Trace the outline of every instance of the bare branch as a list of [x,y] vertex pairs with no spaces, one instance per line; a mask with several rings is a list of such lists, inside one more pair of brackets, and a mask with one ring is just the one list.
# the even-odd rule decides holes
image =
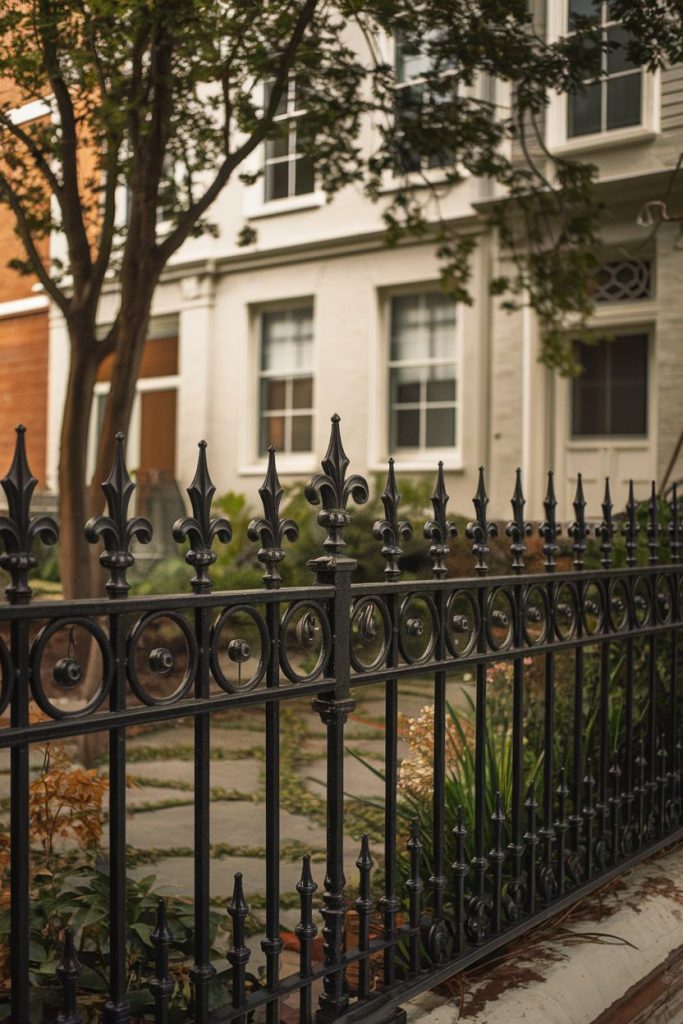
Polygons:
[[62,198],[62,188],[47,159],[44,152],[28,132],[11,120],[7,113],[0,113],[0,126],[8,131],[20,142],[24,145],[34,159],[37,168],[42,175],[61,206]]

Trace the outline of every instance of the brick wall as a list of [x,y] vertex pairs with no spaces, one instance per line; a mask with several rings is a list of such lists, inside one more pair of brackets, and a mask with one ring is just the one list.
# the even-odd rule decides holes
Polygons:
[[0,391],[0,474],[4,475],[10,464],[14,443],[14,427],[22,421],[27,428],[27,444],[30,465],[33,473],[39,480],[39,487],[43,487],[45,477],[46,445],[48,342],[48,316],[46,310],[36,314],[0,320],[0,365],[2,369],[2,387]]

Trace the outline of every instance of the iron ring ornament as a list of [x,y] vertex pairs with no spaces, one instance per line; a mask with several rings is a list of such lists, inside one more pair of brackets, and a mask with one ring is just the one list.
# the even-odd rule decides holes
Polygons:
[[[419,665],[428,662],[433,655],[439,630],[439,616],[435,601],[429,593],[412,593],[407,595],[401,604],[399,614],[398,644],[401,656],[408,665]],[[427,626],[430,628],[423,642]],[[418,648],[417,654],[411,646]]]
[[[93,620],[83,617],[74,617],[67,619],[54,619],[47,623],[37,634],[30,651],[30,674],[33,697],[40,708],[52,719],[82,718],[96,711],[101,705],[110,689],[113,669],[113,658],[109,640],[102,628]],[[101,677],[92,694],[81,707],[72,710],[55,704],[47,695],[42,674],[44,657],[49,644],[58,633],[69,630],[68,646],[65,655],[55,660],[52,666],[52,681],[55,686],[64,691],[73,693],[84,680],[84,667],[75,655],[73,638],[75,629],[81,629],[91,637],[98,646],[102,660]]]
[[547,641],[549,617],[549,604],[547,591],[545,587],[536,584],[525,589],[522,599],[522,608],[524,635],[526,644],[531,647],[543,644]]
[[580,620],[580,601],[576,586],[571,583],[562,583],[554,595],[554,622],[556,638],[563,642],[573,639],[578,631]]
[[486,601],[486,626],[487,642],[490,649],[494,651],[504,651],[512,645],[514,634],[515,614],[513,598],[506,588],[496,587],[489,594]]
[[604,630],[607,623],[607,603],[605,589],[602,582],[592,581],[583,590],[583,605],[582,609],[583,625],[586,635],[593,636],[597,635]]
[[[350,657],[353,668],[359,673],[377,670],[385,664],[391,643],[392,631],[391,617],[386,603],[378,597],[362,597],[354,603],[351,615],[351,634]],[[363,647],[369,650],[370,659],[361,657]],[[379,626],[376,620],[378,616]]]
[[611,628],[614,632],[620,633],[628,630],[631,614],[631,598],[627,580],[620,578],[610,581],[608,587],[608,615]]
[[[287,678],[293,683],[298,684],[313,682],[323,674],[330,655],[332,643],[332,635],[327,613],[319,602],[311,600],[292,603],[287,609],[281,621],[280,665]],[[294,667],[288,648],[288,640],[293,633],[298,651],[306,658],[306,652],[315,652],[315,647],[320,646],[313,665],[308,671],[300,672]]]
[[[218,685],[228,693],[246,692],[256,688],[263,680],[270,655],[271,644],[267,626],[263,616],[251,606],[244,604],[238,604],[223,611],[211,629],[209,649],[211,671]],[[237,679],[230,679],[221,666],[221,643],[224,631],[231,621],[241,616],[248,622],[237,622],[236,633],[243,633],[250,620],[256,628],[260,645],[256,667],[246,679],[242,679],[242,666],[255,657],[252,644],[242,636],[234,636],[228,641],[227,658],[237,666]]]
[[456,590],[449,597],[446,608],[446,622],[445,637],[447,648],[453,658],[460,658],[468,656],[476,647],[480,629],[480,613],[478,604],[471,592],[463,590]]
[[[148,706],[161,706],[175,703],[187,694],[195,678],[199,655],[195,635],[187,620],[182,614],[172,611],[148,612],[137,621],[128,637],[126,647],[126,659],[127,675],[132,691],[139,700]],[[144,634],[158,624],[165,621],[173,623],[179,630],[185,642],[185,657],[187,665],[180,681],[172,693],[165,696],[156,696],[145,686],[140,678],[137,662],[138,651]],[[175,667],[175,656],[172,650],[165,646],[156,646],[148,654],[148,664],[151,671],[156,677],[168,677]]]

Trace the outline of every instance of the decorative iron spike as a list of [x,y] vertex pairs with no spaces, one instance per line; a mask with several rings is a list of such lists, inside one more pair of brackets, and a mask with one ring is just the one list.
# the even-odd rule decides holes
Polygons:
[[658,516],[658,503],[655,480],[651,483],[651,496],[648,504],[649,518],[647,532],[649,555],[649,565],[656,565],[658,561],[658,552],[660,528]]
[[609,476],[605,478],[605,490],[602,505],[603,518],[601,523],[596,529],[596,536],[600,537],[601,543],[600,547],[601,553],[601,564],[604,569],[609,569],[612,564],[612,557],[614,526],[612,515],[613,505],[611,499]]
[[107,503],[109,515],[90,518],[85,527],[86,540],[94,544],[102,540],[106,550],[99,555],[101,565],[111,573],[105,585],[107,591],[111,598],[123,598],[128,593],[129,587],[126,577],[127,570],[134,564],[135,558],[130,552],[130,545],[134,538],[144,545],[152,540],[152,526],[146,518],[139,516],[128,519],[128,508],[135,486],[127,471],[124,454],[124,435],[120,432],[116,436],[116,446],[112,468],[108,477],[101,485]]
[[511,502],[513,513],[512,520],[506,525],[505,532],[512,542],[510,550],[513,557],[512,566],[514,572],[519,573],[524,570],[524,558],[527,549],[523,538],[530,536],[532,532],[531,522],[524,521],[524,507],[526,503],[522,489],[521,470],[517,467],[515,488]]
[[411,932],[409,946],[410,971],[414,973],[419,969],[420,949],[420,938],[419,931],[421,915],[421,902],[424,885],[421,878],[420,867],[422,848],[419,819],[415,816],[411,821],[408,847],[410,864],[409,875],[406,886],[409,896],[409,916]]
[[569,827],[569,822],[566,811],[570,790],[567,784],[566,770],[564,765],[560,768],[559,781],[556,791],[558,811],[558,816],[554,826],[557,837],[557,883],[556,887],[559,897],[565,893],[565,877],[567,869],[566,837]]
[[228,905],[227,909],[232,921],[232,945],[227,952],[227,958],[233,969],[232,989],[233,995],[233,1005],[237,1007],[243,1004],[245,997],[245,969],[250,957],[250,950],[245,943],[245,921],[249,913],[249,907],[244,898],[242,873],[238,872],[234,876],[234,887],[232,899]]
[[645,811],[645,803],[647,791],[647,784],[645,780],[645,772],[648,765],[644,753],[644,740],[641,734],[638,743],[638,753],[635,759],[636,776],[636,783],[634,787],[634,791],[638,812],[638,822],[637,827],[638,845],[641,849],[647,827]]
[[197,466],[193,480],[187,490],[193,513],[192,517],[178,518],[173,527],[173,536],[178,544],[189,539],[190,547],[185,556],[185,561],[194,568],[196,574],[190,582],[194,593],[209,593],[211,589],[211,582],[208,569],[216,561],[217,555],[212,549],[213,540],[217,538],[223,543],[228,544],[232,537],[232,527],[225,517],[211,518],[211,505],[216,490],[209,473],[206,454],[207,442],[203,440],[198,444],[199,452]]
[[574,568],[579,571],[583,569],[584,563],[584,555],[586,548],[586,539],[589,534],[589,527],[586,522],[585,515],[585,510],[587,503],[584,496],[581,473],[578,473],[576,491],[573,503],[575,518],[568,528],[568,534],[573,539],[572,547],[574,554]]
[[[360,853],[356,861],[356,865],[359,871],[359,895],[355,902],[359,923],[359,936],[358,947],[360,952],[366,952],[369,947],[369,934],[370,916],[373,905],[371,894],[371,874],[374,862],[371,856],[368,833],[362,834]],[[370,982],[370,961],[369,957],[363,957],[359,964],[359,972],[358,995],[362,998],[368,995]]]
[[669,537],[670,559],[672,564],[678,564],[681,545],[680,536],[681,531],[680,514],[677,492],[677,485],[675,482],[672,489],[671,518],[669,525]]
[[151,934],[150,939],[155,951],[155,975],[148,986],[155,1000],[158,1019],[162,1019],[162,1014],[173,992],[173,981],[169,971],[169,951],[172,941],[172,935],[167,922],[166,901],[162,898],[158,899],[155,927]]
[[77,1002],[77,981],[82,968],[76,953],[73,931],[71,928],[65,928],[62,956],[56,971],[56,975],[63,988],[62,1004],[63,1008],[57,1019],[57,1024],[82,1024],[82,1019],[78,1011]]
[[620,784],[621,775],[622,773],[615,755],[609,770],[612,784],[612,792],[609,798],[610,813],[611,825],[611,854],[613,864],[616,864],[621,851],[620,832],[620,815],[622,799]]
[[638,536],[640,529],[637,518],[638,503],[635,501],[633,479],[629,480],[629,489],[628,500],[626,506],[626,520],[622,528],[622,532],[625,536],[626,558],[626,565],[629,567],[635,567],[637,560]]
[[455,915],[454,929],[455,935],[455,953],[463,952],[465,941],[465,882],[469,869],[466,857],[465,847],[467,836],[467,830],[464,824],[464,817],[462,805],[458,805],[456,816],[456,824],[453,830],[453,834],[455,842],[455,860],[452,865],[455,897],[454,907]]
[[381,553],[386,562],[385,577],[389,580],[396,579],[402,574],[399,562],[402,554],[402,550],[399,545],[399,540],[408,541],[412,535],[412,527],[407,521],[398,519],[398,508],[400,500],[400,495],[397,489],[394,467],[394,459],[390,457],[387,480],[381,498],[384,507],[385,519],[376,521],[373,527],[373,533],[376,539],[383,543]]
[[544,500],[545,520],[539,528],[539,533],[545,540],[543,547],[545,558],[544,566],[547,572],[554,572],[556,565],[556,557],[559,552],[559,546],[556,541],[561,529],[556,520],[556,512],[557,502],[554,487],[554,473],[549,470],[546,495]]
[[496,793],[494,810],[491,816],[492,828],[492,847],[489,853],[489,858],[492,865],[493,881],[493,932],[499,932],[502,924],[502,877],[503,863],[506,857],[506,852],[503,846],[502,837],[505,818],[501,792]]
[[282,520],[280,516],[280,505],[284,492],[277,473],[275,451],[271,445],[268,450],[268,463],[266,475],[259,491],[264,511],[264,517],[253,519],[249,524],[247,531],[250,541],[262,543],[256,557],[267,568],[263,578],[267,589],[276,589],[280,586],[281,578],[278,565],[286,557],[282,544],[285,538],[292,542],[296,541],[299,535],[298,525],[290,518]]
[[425,524],[423,529],[424,537],[432,542],[429,551],[431,557],[433,561],[433,575],[437,578],[444,578],[447,574],[447,570],[444,560],[449,550],[449,539],[457,537],[457,530],[456,525],[446,518],[446,510],[449,498],[445,485],[443,462],[439,460],[435,487],[431,497],[434,514],[434,518]]
[[592,773],[592,757],[587,757],[586,762],[586,773],[583,780],[584,792],[584,804],[582,808],[582,815],[584,822],[584,830],[586,853],[585,873],[588,880],[592,877],[594,868],[595,847],[594,840],[594,821],[596,814],[594,802],[594,791],[596,783]]
[[536,799],[536,786],[533,779],[528,790],[527,797],[524,804],[527,817],[527,829],[524,835],[524,840],[526,856],[527,908],[531,914],[535,911],[537,896],[537,873],[536,862],[539,839],[536,824],[536,814],[538,807]]
[[489,550],[487,542],[488,538],[495,538],[498,533],[497,525],[488,521],[486,517],[486,512],[489,501],[485,486],[484,468],[480,465],[479,470],[478,488],[473,501],[476,517],[475,521],[468,523],[466,529],[466,536],[474,542],[472,550],[477,560],[475,570],[478,575],[485,575],[489,572],[486,560]]
[[3,540],[5,549],[0,558],[0,567],[10,573],[11,581],[5,591],[10,604],[25,604],[30,602],[32,591],[28,583],[28,572],[37,565],[37,559],[32,550],[34,541],[39,538],[47,545],[56,544],[58,537],[58,526],[52,518],[44,515],[32,517],[30,513],[31,499],[38,480],[31,473],[26,456],[25,437],[26,428],[20,424],[16,429],[16,441],[12,463],[7,473],[0,481],[7,499],[8,515],[0,517],[0,535]]
[[356,504],[363,504],[368,501],[369,491],[366,480],[362,476],[355,474],[346,479],[346,472],[350,461],[343,448],[339,426],[340,417],[335,413],[331,419],[332,426],[329,445],[325,456],[321,463],[323,473],[314,475],[306,485],[304,491],[306,498],[311,505],[323,505],[317,517],[318,523],[329,532],[323,543],[324,550],[331,555],[339,554],[344,548],[343,530],[349,523],[352,516],[345,510],[351,496]]

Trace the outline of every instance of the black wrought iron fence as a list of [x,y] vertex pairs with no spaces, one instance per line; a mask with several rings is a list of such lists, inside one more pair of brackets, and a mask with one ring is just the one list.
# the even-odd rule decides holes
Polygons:
[[[0,619],[9,641],[0,643],[2,676],[0,745],[11,756],[10,917],[11,1014],[16,1024],[32,1020],[31,989],[38,969],[31,946],[30,748],[35,744],[105,731],[109,748],[109,898],[106,1024],[136,1020],[128,1001],[129,941],[126,899],[126,740],[130,728],[191,718],[194,731],[194,876],[192,994],[185,1021],[276,1021],[298,993],[297,1021],[401,1021],[400,1002],[464,968],[681,835],[681,760],[678,641],[683,603],[680,509],[674,492],[663,539],[660,506],[652,488],[643,548],[633,488],[619,529],[625,542],[625,566],[612,566],[616,526],[608,485],[596,534],[602,568],[583,567],[589,530],[580,477],[569,532],[574,568],[556,572],[559,549],[553,477],[549,474],[542,526],[545,573],[525,574],[526,541],[531,534],[518,470],[508,526],[511,575],[488,577],[489,540],[494,536],[482,469],[466,539],[472,543],[476,576],[447,579],[446,557],[455,538],[441,464],[432,498],[433,517],[423,528],[433,566],[432,579],[401,581],[401,545],[412,529],[401,517],[393,462],[382,498],[386,517],[373,527],[386,565],[384,582],[353,584],[354,558],[344,549],[349,503],[368,500],[368,484],[349,469],[335,415],[328,452],[305,491],[327,533],[320,556],[308,564],[316,579],[308,586],[282,587],[278,567],[298,525],[280,516],[282,491],[272,450],[260,494],[264,513],[248,527],[265,570],[263,591],[211,593],[212,544],[230,540],[231,524],[211,515],[213,492],[203,441],[189,495],[193,515],[175,523],[174,538],[191,543],[185,559],[195,570],[190,594],[128,597],[131,542],[150,540],[149,523],[128,513],[133,487],[125,466],[122,437],[104,491],[109,513],[86,524],[87,539],[105,546],[99,560],[109,573],[106,599],[32,602],[27,574],[35,564],[33,541],[56,542],[56,523],[29,511],[35,482],[28,467],[21,427],[11,469],[2,481],[10,511],[0,522],[5,548],[0,564],[11,577]],[[247,984],[251,953],[245,929],[248,907],[239,873],[227,911],[231,919],[231,1003],[217,1010],[210,1005],[213,976],[210,935],[210,729],[217,713],[260,705],[265,708],[266,966],[262,985]],[[286,703],[307,696],[326,727],[326,853],[324,883],[304,855],[300,883],[299,972],[280,977],[280,713]],[[358,942],[347,942],[348,884],[344,874],[345,727],[358,687],[371,687],[385,699],[384,830],[381,893],[377,898],[369,837],[362,840],[353,887]],[[404,808],[398,786],[398,685],[417,676],[433,679],[433,754],[430,807],[411,822],[406,854],[398,846]],[[448,737],[447,679],[467,669],[474,673],[476,700],[470,803],[450,814],[446,791],[454,772]],[[156,952],[146,1021],[179,1020],[170,961],[174,946],[162,900],[150,942]],[[509,665],[509,788],[496,788],[487,697],[491,669]],[[63,1024],[80,1024],[78,937],[67,926],[57,973]],[[524,706],[529,658],[542,663],[541,748],[528,789]],[[558,664],[566,687],[567,664],[571,664],[572,718],[557,735]],[[90,638],[87,664],[76,655],[74,630]],[[323,960],[314,958],[317,910],[322,914]],[[588,677],[597,679],[597,707],[587,712]],[[613,670],[615,651],[621,660],[618,680]],[[659,563],[663,540],[669,557]]]

